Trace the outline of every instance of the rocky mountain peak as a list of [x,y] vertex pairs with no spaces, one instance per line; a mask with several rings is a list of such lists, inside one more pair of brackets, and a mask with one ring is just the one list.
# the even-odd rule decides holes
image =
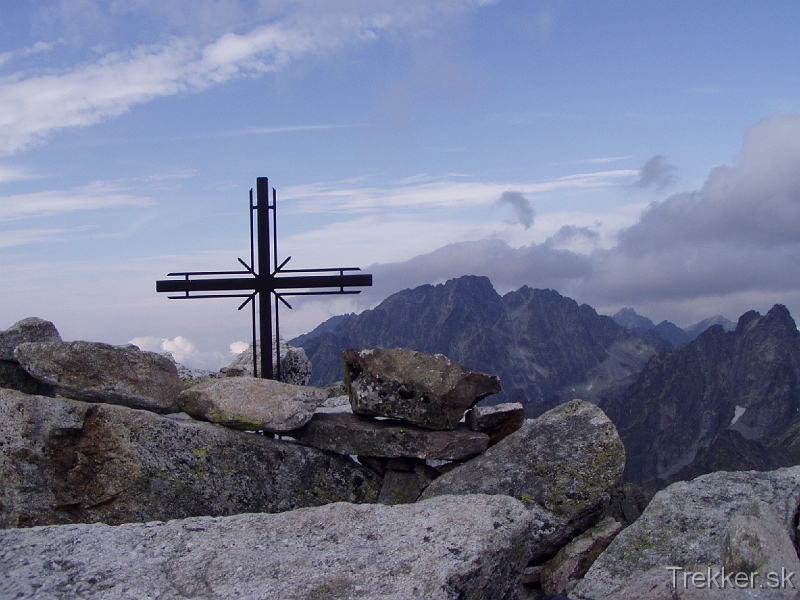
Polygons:
[[725,464],[752,465],[761,464],[765,455],[777,461],[772,467],[784,466],[785,454],[766,448],[798,419],[800,408],[800,334],[786,306],[776,305],[764,317],[754,310],[741,315],[735,331],[726,332],[721,323],[711,326],[685,347],[648,363],[634,383],[616,395],[603,398],[601,405],[618,427],[628,453],[626,476],[630,481],[641,482],[659,478],[666,480],[692,477],[709,470],[709,465],[721,464],[719,453],[731,447],[730,440],[736,440],[737,457],[724,459]]
[[737,334],[744,334],[752,327],[758,324],[761,318],[761,314],[754,310],[750,310],[741,316],[738,321],[735,330]]
[[650,319],[640,315],[632,308],[628,307],[621,309],[612,316],[613,320],[618,324],[632,330],[638,328],[649,330],[655,328],[655,323]]

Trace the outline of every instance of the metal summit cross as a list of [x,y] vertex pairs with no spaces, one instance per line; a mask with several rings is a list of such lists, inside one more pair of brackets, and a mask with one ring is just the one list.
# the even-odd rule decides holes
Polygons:
[[[168,296],[171,299],[228,298],[245,298],[238,310],[251,303],[254,359],[254,376],[259,377],[256,329],[256,314],[255,297],[259,295],[259,333],[262,346],[260,377],[280,379],[280,348],[278,343],[276,367],[273,372],[273,315],[271,294],[274,298],[274,313],[275,337],[279,340],[279,301],[291,309],[284,296],[360,294],[360,290],[345,290],[345,287],[372,286],[372,274],[345,274],[345,272],[359,271],[359,268],[284,269],[291,256],[278,265],[276,202],[276,190],[272,188],[272,204],[269,203],[269,186],[267,177],[258,177],[256,187],[257,204],[253,205],[253,189],[250,190],[250,227],[251,249],[250,264],[238,259],[246,270],[240,271],[178,272],[168,273],[167,277],[181,277],[182,279],[156,281],[156,292],[182,293],[178,296]],[[257,246],[253,228],[253,212],[256,212]],[[272,211],[272,245],[270,235],[269,211]],[[270,249],[273,254],[275,269],[270,270]],[[241,292],[235,293],[191,294],[194,292]],[[255,269],[256,252],[258,260],[258,273]],[[234,277],[214,278],[221,275],[228,275]],[[327,288],[320,291],[312,290]]]

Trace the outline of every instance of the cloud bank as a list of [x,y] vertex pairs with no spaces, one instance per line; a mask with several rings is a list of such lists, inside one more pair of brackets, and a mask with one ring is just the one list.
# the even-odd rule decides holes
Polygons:
[[375,274],[376,287],[364,294],[363,302],[375,301],[402,288],[441,281],[464,274],[487,275],[499,290],[506,291],[525,285],[542,288],[549,287],[597,307],[621,305],[658,306],[692,303],[710,312],[734,298],[746,299],[771,298],[776,302],[800,296],[800,116],[775,115],[761,121],[748,129],[742,147],[732,165],[713,168],[701,189],[674,194],[663,201],[651,203],[641,214],[637,222],[619,232],[615,246],[581,253],[558,247],[579,238],[593,242],[597,233],[586,227],[566,226],[545,242],[513,248],[500,239],[451,244],[404,262],[371,265],[368,270]]

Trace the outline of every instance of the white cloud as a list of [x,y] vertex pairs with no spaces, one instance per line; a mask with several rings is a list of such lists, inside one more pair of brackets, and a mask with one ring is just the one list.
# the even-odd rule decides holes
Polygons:
[[0,165],[0,183],[24,180],[32,178],[33,176],[25,170],[17,167],[5,165]]
[[0,220],[5,220],[46,216],[81,210],[94,210],[127,206],[134,206],[139,207],[151,205],[155,202],[151,198],[134,196],[120,191],[113,186],[102,182],[95,183],[72,190],[53,190],[0,197]]
[[414,182],[386,187],[355,186],[353,181],[321,183],[289,187],[281,190],[280,197],[282,202],[292,202],[284,210],[292,213],[347,212],[366,212],[390,209],[439,208],[460,209],[491,205],[505,192],[511,189],[522,194],[535,196],[558,190],[575,189],[595,189],[616,185],[620,180],[638,175],[638,170],[615,170],[577,174],[541,182],[502,182],[494,183],[463,181],[463,176],[459,176],[459,180],[449,177],[420,183]]
[[632,158],[632,156],[628,155],[626,156],[600,157],[594,158],[584,159],[573,161],[573,164],[580,164],[584,163],[591,164],[603,164],[625,160]]
[[38,41],[30,47],[24,48],[21,52],[21,54],[26,55],[35,54],[49,51],[53,49],[56,43],[50,42]]
[[[370,42],[386,31],[394,31],[427,21],[434,15],[467,9],[482,4],[465,0],[453,0],[430,3],[418,1],[402,3],[388,1],[374,3],[345,1],[290,5],[276,5],[261,11],[265,23],[243,33],[225,32],[209,43],[199,42],[197,36],[174,37],[168,41],[105,54],[98,60],[53,73],[29,75],[20,73],[5,77],[0,83],[0,153],[10,154],[28,148],[58,129],[91,125],[122,114],[134,106],[159,97],[200,90],[239,77],[278,71],[291,62],[304,57],[334,52],[346,45]],[[28,50],[32,52],[49,49],[48,43],[41,42]],[[121,11],[120,18],[129,11]]]
[[326,130],[355,127],[357,125],[345,124],[321,124],[317,125],[302,125],[271,127],[256,127],[212,133],[203,133],[197,137],[210,138],[216,138],[270,134],[296,132]]
[[53,228],[34,228],[20,230],[0,231],[0,248],[6,248],[35,243],[43,243],[61,240],[61,239],[77,230]]
[[143,350],[160,353],[170,353],[177,362],[190,368],[200,369],[217,370],[230,362],[230,357],[226,357],[218,352],[201,352],[191,341],[179,335],[172,339],[149,336],[138,337],[128,341]]
[[237,341],[230,344],[230,350],[231,354],[238,355],[247,350],[250,344],[247,342]]

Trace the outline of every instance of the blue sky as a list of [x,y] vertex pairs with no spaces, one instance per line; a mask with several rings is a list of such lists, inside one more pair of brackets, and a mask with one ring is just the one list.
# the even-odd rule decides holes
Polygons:
[[236,269],[238,256],[248,257],[247,192],[262,175],[278,190],[280,252],[295,268],[357,265],[375,274],[375,286],[358,297],[308,300],[281,314],[286,335],[304,333],[331,315],[367,309],[397,290],[465,274],[488,274],[500,293],[525,285],[552,288],[609,314],[626,305],[655,320],[668,319],[685,326],[718,312],[734,320],[747,309],[765,311],[778,302],[800,312],[800,5],[794,2],[568,2],[449,0],[434,1],[45,0],[0,4],[0,329],[30,315],[53,320],[64,338],[124,343],[134,339],[149,349],[170,349],[186,364],[216,368],[230,361],[230,343],[249,339],[249,312],[236,312],[236,300],[172,301],[154,291],[154,282],[170,271]]

